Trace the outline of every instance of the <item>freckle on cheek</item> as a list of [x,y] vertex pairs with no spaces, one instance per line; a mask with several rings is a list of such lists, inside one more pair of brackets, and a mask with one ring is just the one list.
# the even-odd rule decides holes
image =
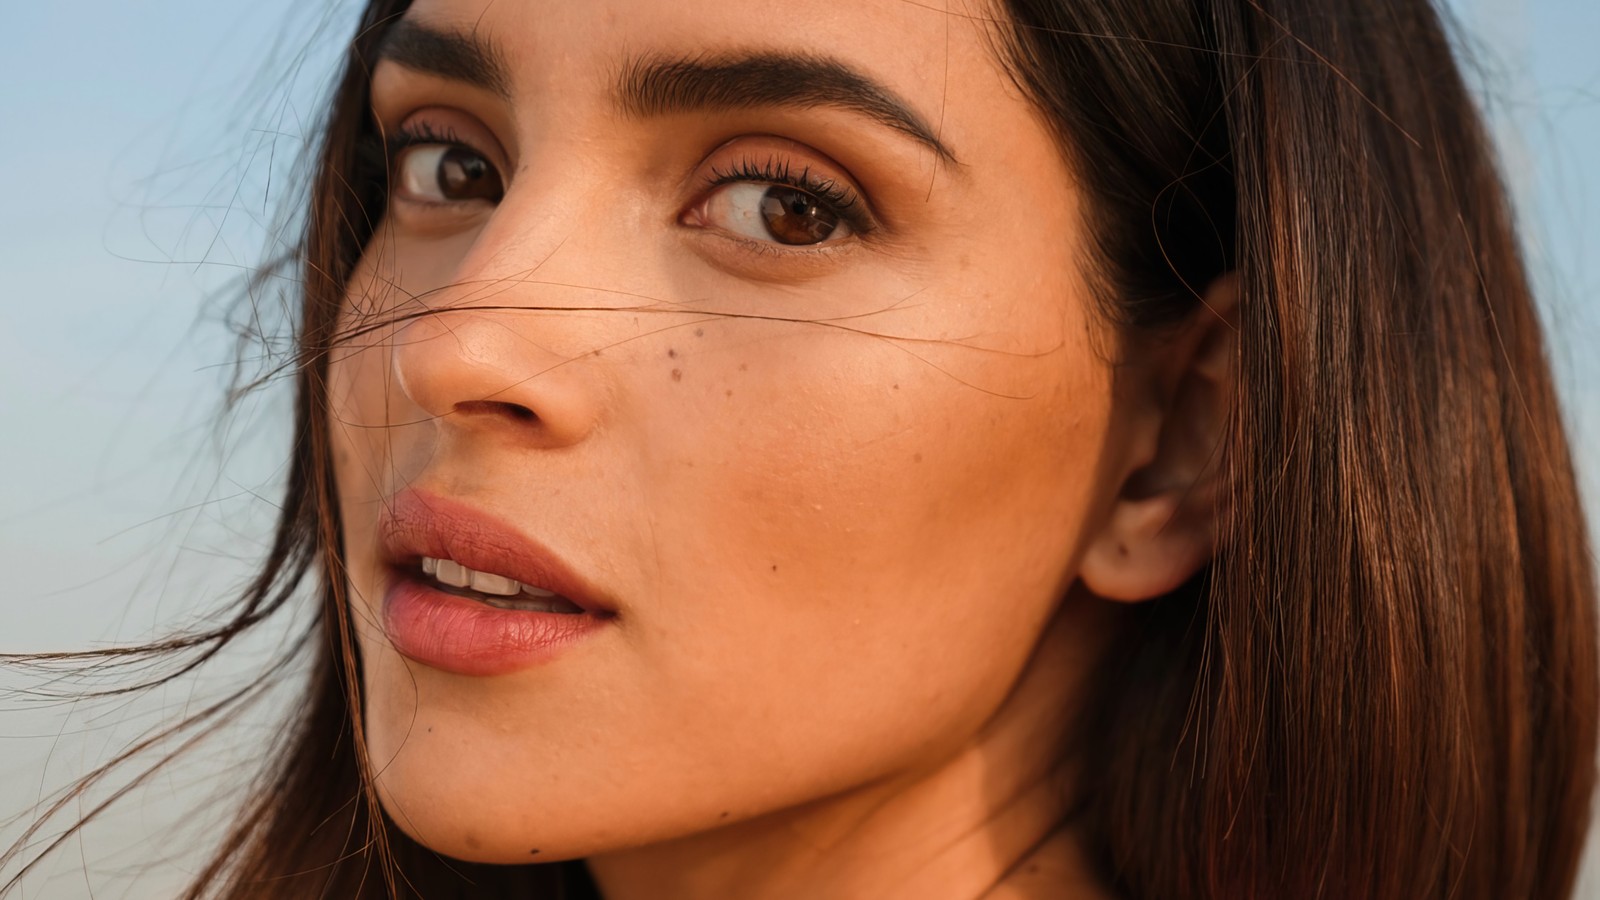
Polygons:
[[674,382],[679,382],[682,378],[682,371],[679,369],[673,369],[671,372],[671,377]]

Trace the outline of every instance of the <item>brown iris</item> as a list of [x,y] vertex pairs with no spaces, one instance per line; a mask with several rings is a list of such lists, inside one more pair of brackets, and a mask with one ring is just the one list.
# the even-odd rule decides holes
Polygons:
[[501,199],[504,189],[499,175],[493,165],[476,153],[466,148],[457,146],[448,148],[440,157],[436,172],[437,183],[442,195],[451,201],[481,199],[496,202]]
[[791,187],[773,185],[761,198],[760,211],[766,229],[779,242],[792,245],[813,244],[827,239],[839,225],[839,217],[810,193]]

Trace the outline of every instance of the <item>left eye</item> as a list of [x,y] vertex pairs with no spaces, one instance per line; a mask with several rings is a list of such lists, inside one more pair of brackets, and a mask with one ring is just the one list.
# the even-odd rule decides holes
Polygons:
[[814,245],[848,236],[854,232],[844,217],[825,201],[808,192],[792,186],[745,182],[733,182],[719,187],[705,201],[702,214],[707,223],[747,237],[789,245]]
[[449,203],[480,200],[496,203],[503,197],[504,187],[500,174],[486,158],[466,146],[447,144],[420,144],[403,149],[396,161],[396,186],[399,192],[415,200],[437,203]]

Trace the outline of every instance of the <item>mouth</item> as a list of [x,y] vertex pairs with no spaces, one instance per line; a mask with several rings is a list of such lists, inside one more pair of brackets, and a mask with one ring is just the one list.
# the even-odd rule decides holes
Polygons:
[[391,575],[381,603],[381,624],[390,644],[404,657],[435,669],[466,676],[498,676],[538,667],[552,662],[613,626],[620,615],[610,596],[548,546],[509,524],[463,503],[410,488],[394,496],[379,516],[381,556]]
[[397,575],[432,589],[506,610],[568,614],[592,613],[607,618],[616,610],[605,594],[552,549],[509,524],[459,502],[410,488],[392,497],[380,517],[379,530],[384,560]]
[[498,609],[518,611],[580,615],[586,612],[584,608],[558,593],[503,575],[470,568],[452,559],[424,556],[410,574],[437,590],[479,602]]

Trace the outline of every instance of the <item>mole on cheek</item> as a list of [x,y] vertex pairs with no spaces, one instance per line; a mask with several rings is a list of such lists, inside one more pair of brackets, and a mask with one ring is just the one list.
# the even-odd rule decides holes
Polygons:
[[676,358],[677,356],[676,350],[673,348],[668,348],[667,354],[669,358]]

